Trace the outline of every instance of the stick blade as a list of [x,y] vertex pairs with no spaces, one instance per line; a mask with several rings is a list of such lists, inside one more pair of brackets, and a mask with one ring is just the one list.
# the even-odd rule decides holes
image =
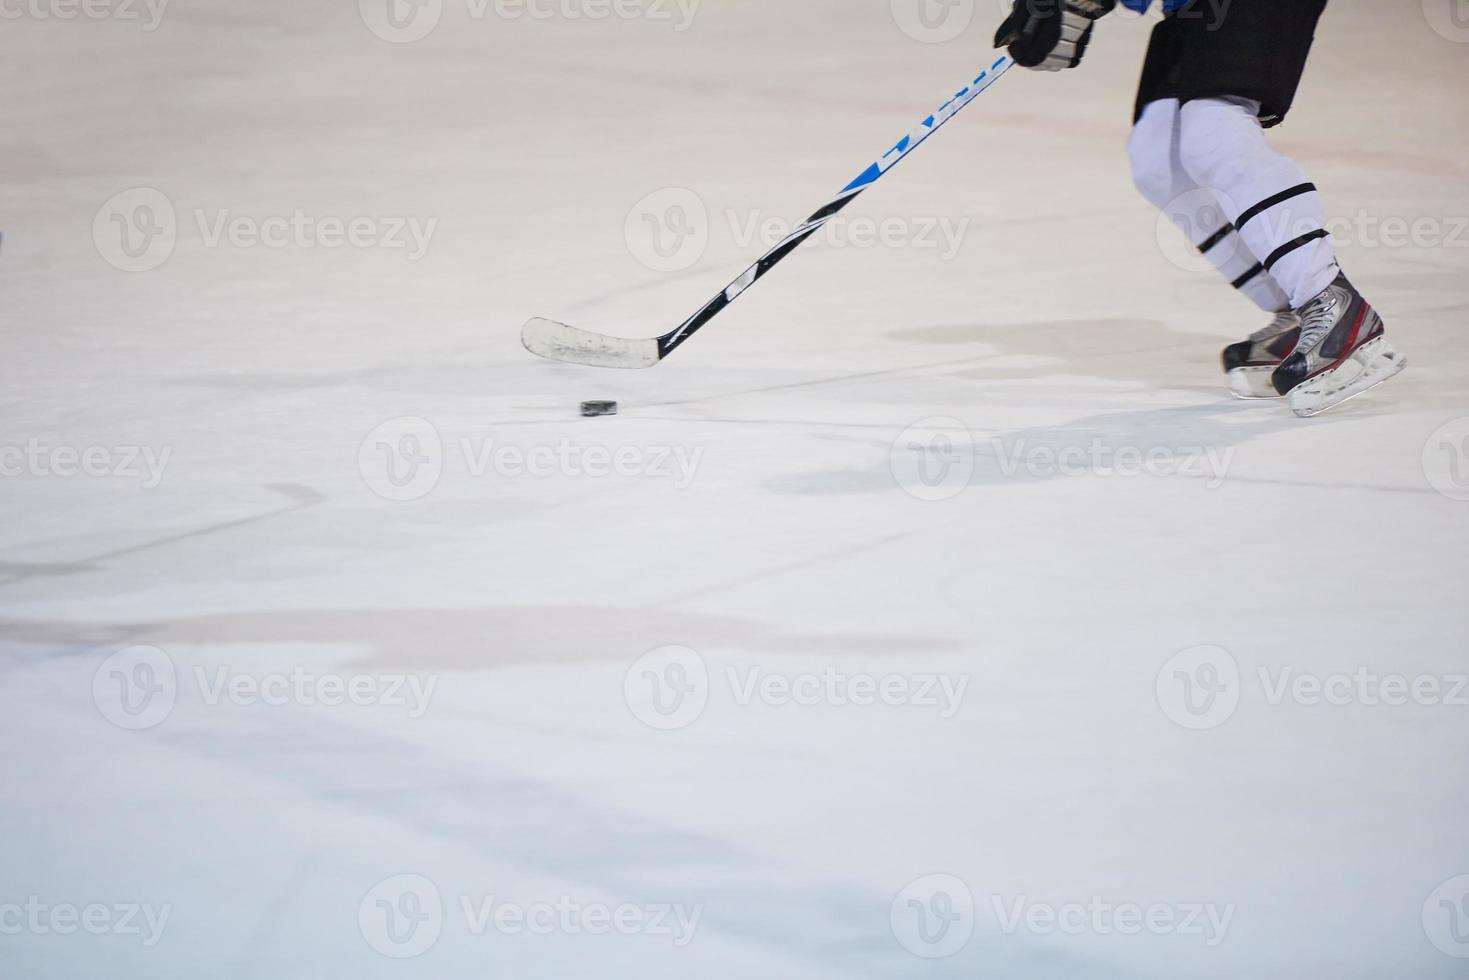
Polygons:
[[543,318],[533,318],[526,323],[522,332],[522,344],[532,353],[551,360],[590,366],[623,369],[646,369],[660,362],[656,339],[630,339],[607,336]]

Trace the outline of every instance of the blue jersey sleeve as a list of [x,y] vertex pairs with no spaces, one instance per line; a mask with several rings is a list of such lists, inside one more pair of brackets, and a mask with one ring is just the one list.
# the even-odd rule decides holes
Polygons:
[[[1143,13],[1147,11],[1153,0],[1122,0],[1125,7],[1139,13]],[[1165,12],[1174,12],[1183,6],[1189,0],[1164,0],[1163,5]]]

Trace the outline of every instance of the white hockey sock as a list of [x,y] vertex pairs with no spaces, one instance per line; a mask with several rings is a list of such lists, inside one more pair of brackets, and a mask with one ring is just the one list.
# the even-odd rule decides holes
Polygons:
[[1180,111],[1179,161],[1194,181],[1213,190],[1239,235],[1289,297],[1291,307],[1299,308],[1325,289],[1340,272],[1329,234],[1325,230],[1325,210],[1315,187],[1293,160],[1274,151],[1266,140],[1253,103],[1231,99],[1207,99],[1188,102]]
[[1174,99],[1150,102],[1135,127],[1128,145],[1134,181],[1141,193],[1173,222],[1226,280],[1266,312],[1276,313],[1292,305],[1288,296],[1238,234],[1217,195],[1201,185],[1185,171],[1180,158],[1180,103]]

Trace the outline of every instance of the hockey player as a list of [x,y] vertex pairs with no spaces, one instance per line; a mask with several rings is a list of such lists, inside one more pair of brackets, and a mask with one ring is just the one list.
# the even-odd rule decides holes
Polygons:
[[[1143,195],[1175,222],[1230,283],[1275,318],[1269,326],[1223,352],[1232,391],[1246,398],[1286,396],[1297,415],[1313,416],[1390,378],[1406,367],[1405,359],[1386,342],[1382,320],[1339,269],[1319,193],[1295,161],[1271,149],[1263,130],[1283,121],[1292,104],[1326,0],[1164,0],[1164,20],[1155,28],[1145,61],[1129,147],[1134,181]],[[1018,0],[994,39],[1024,67],[1053,71],[1076,67],[1083,58],[1096,21],[1114,9],[1117,0]],[[1202,211],[1220,216],[1216,227],[1199,227],[1200,198],[1214,205]],[[1122,0],[1129,9],[1144,13],[1153,0]]]

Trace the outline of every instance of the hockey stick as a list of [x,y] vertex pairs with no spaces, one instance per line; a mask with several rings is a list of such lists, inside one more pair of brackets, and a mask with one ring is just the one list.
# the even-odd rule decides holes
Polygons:
[[999,59],[923,122],[918,131],[904,136],[895,146],[853,180],[843,190],[762,257],[730,285],[674,330],[657,338],[627,339],[600,334],[543,318],[530,319],[523,328],[522,342],[530,352],[553,360],[599,367],[642,369],[658,364],[864,191],[1013,66],[1013,60],[1007,55]]

